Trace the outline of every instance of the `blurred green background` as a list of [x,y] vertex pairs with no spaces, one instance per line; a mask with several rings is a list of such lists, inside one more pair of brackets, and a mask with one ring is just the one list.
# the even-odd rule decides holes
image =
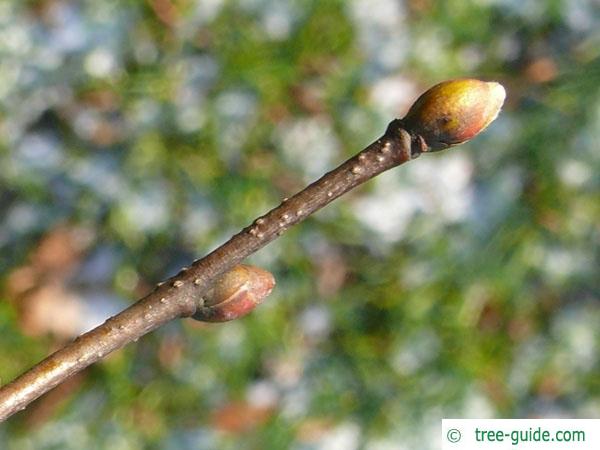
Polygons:
[[0,380],[5,383],[49,353],[150,291],[154,284],[220,244],[240,228],[381,135],[390,119],[401,116],[420,92],[443,79],[468,76],[499,80],[509,95],[503,113],[485,133],[465,146],[422,158],[379,177],[332,204],[252,257],[251,262],[274,272],[278,285],[266,303],[245,319],[213,326],[185,320],[166,326],[79,374],[0,427],[1,449],[368,449],[437,449],[441,417],[513,418],[542,417],[600,418],[599,159],[600,125],[600,4],[593,0],[354,0],[348,1],[272,0],[25,1],[2,0],[0,10]]

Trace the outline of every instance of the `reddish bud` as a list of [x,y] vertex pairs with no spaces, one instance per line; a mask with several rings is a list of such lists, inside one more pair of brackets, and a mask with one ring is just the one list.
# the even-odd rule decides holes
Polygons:
[[223,322],[233,320],[247,315],[270,294],[275,284],[274,276],[269,272],[253,266],[245,265],[238,265],[228,272],[221,276],[203,298],[204,302],[194,315],[195,319],[208,322]]
[[498,82],[487,82],[474,79],[458,79],[443,82],[434,86],[421,95],[412,106],[403,121],[407,130],[422,138],[427,146],[433,151],[441,150],[448,147],[466,142],[474,137],[488,126],[497,116],[503,104],[506,94],[504,88]]

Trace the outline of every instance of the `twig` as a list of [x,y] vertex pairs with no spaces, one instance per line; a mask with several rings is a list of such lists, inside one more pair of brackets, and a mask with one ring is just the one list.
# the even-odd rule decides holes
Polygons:
[[[206,320],[208,308],[204,306],[203,295],[218,277],[310,215],[353,188],[387,170],[417,157],[428,149],[426,138],[428,130],[412,109],[409,113],[412,123],[409,130],[405,122],[397,119],[390,123],[384,135],[361,152],[255,221],[220,247],[163,283],[159,284],[153,292],[96,328],[82,335],[0,389],[0,421],[4,420],[72,375],[147,333],[176,318],[193,316],[200,320]],[[443,116],[448,113],[438,108]],[[500,108],[501,101],[493,117]],[[486,126],[490,119],[477,132]]]

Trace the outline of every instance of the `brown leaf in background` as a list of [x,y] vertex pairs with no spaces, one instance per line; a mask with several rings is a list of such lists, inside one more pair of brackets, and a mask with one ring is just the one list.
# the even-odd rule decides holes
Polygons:
[[8,277],[6,295],[16,306],[23,333],[32,336],[51,334],[60,340],[68,340],[79,334],[81,321],[83,314],[80,297],[68,287],[67,278],[79,263],[83,253],[92,241],[92,233],[84,228],[60,225],[46,234],[32,251],[27,265],[16,268]]
[[525,72],[526,76],[534,83],[543,83],[551,81],[556,78],[558,71],[556,64],[551,57],[543,57],[534,60],[526,67]]
[[81,320],[83,313],[80,298],[61,283],[56,282],[52,283],[46,283],[24,295],[18,303],[19,320],[23,333],[32,336],[38,336],[50,334],[61,340],[67,340],[79,334]]
[[213,426],[218,429],[230,433],[237,434],[252,430],[263,424],[270,418],[273,413],[273,408],[265,406],[257,406],[241,401],[236,402],[231,402],[224,405],[215,411],[212,418]]
[[79,260],[84,250],[90,245],[92,238],[92,234],[88,229],[75,227],[71,227],[64,225],[61,225],[51,230],[42,238],[37,247],[33,252],[30,258],[31,264],[38,273],[49,272],[57,272],[63,274],[73,267]]

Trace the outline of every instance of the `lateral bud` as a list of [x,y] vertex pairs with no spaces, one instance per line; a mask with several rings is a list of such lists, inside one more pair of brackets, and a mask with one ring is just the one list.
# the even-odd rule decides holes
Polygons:
[[474,137],[486,128],[497,116],[505,100],[506,92],[502,85],[496,82],[487,82],[475,79],[457,79],[439,83],[428,90],[418,98],[402,121],[406,129],[428,148],[423,151],[437,151],[466,142]]
[[270,294],[275,285],[274,276],[269,272],[254,266],[246,265],[238,265],[228,272],[221,276],[203,297],[203,306],[199,307],[193,318],[200,321],[211,322],[224,322],[237,319],[248,314]]

